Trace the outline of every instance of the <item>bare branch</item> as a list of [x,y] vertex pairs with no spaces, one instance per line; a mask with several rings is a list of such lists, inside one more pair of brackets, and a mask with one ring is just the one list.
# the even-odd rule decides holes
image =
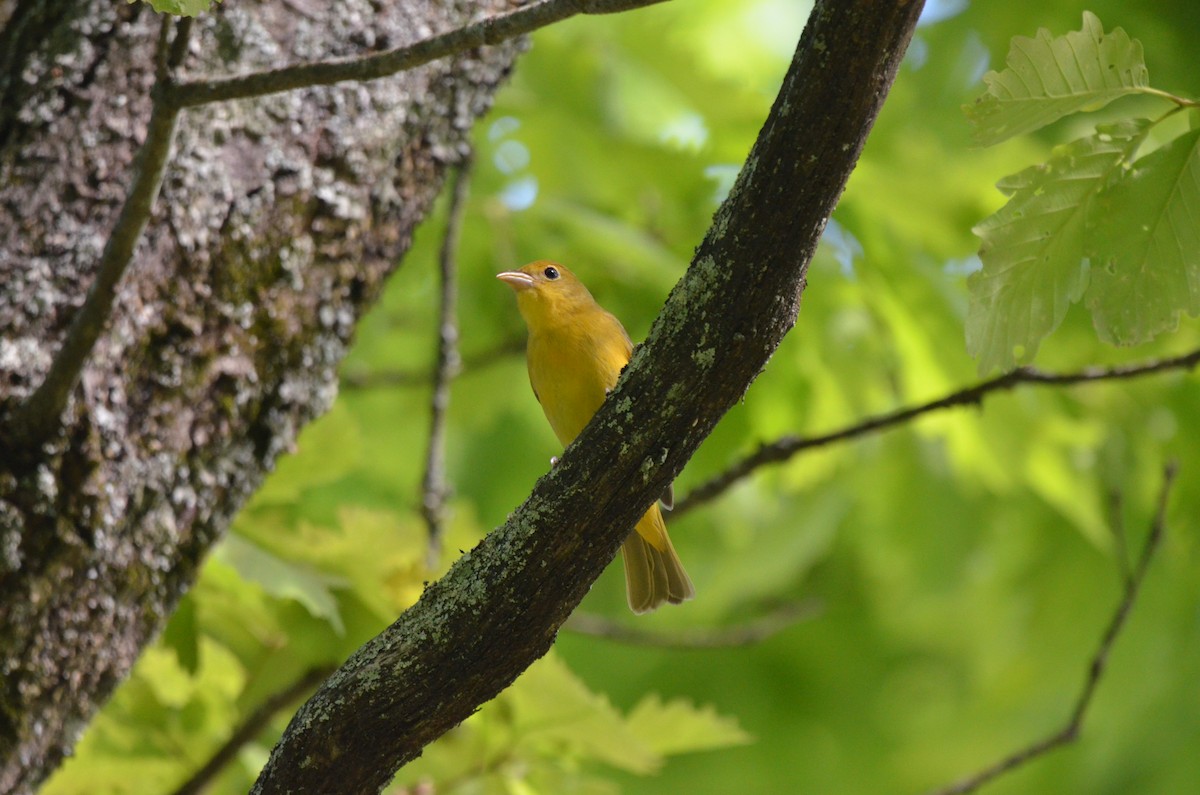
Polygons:
[[1193,369],[1200,361],[1200,348],[1179,356],[1153,360],[1139,364],[1121,365],[1108,368],[1091,367],[1068,373],[1050,373],[1030,367],[1023,367],[956,391],[934,400],[899,410],[872,416],[839,430],[812,437],[789,435],[762,446],[756,451],[693,489],[675,504],[674,515],[680,515],[714,499],[762,466],[784,462],[802,451],[831,445],[893,428],[929,413],[951,408],[980,405],[985,397],[993,393],[1011,390],[1020,385],[1063,386],[1095,382],[1130,379],[1168,371]]
[[1120,576],[1123,586],[1127,587],[1133,576],[1124,517],[1124,502],[1122,492],[1114,486],[1109,493],[1108,498],[1110,518],[1109,520],[1116,548],[1115,552]]
[[83,368],[111,313],[118,283],[132,259],[135,249],[150,216],[162,182],[180,109],[174,98],[170,69],[186,50],[186,39],[190,30],[190,21],[182,20],[177,24],[174,43],[169,43],[169,26],[171,17],[164,15],[156,54],[157,72],[153,95],[153,104],[145,139],[134,163],[134,175],[121,210],[101,256],[94,281],[41,385],[22,402],[9,418],[6,430],[15,447],[33,457],[55,430],[71,393],[79,381]]
[[810,620],[822,611],[818,602],[811,601],[786,603],[761,616],[737,625],[712,628],[693,628],[670,631],[658,631],[646,629],[598,615],[576,612],[564,623],[564,629],[629,645],[682,650],[714,649],[754,645],[802,621]]
[[333,666],[320,666],[309,669],[290,685],[271,695],[240,724],[225,743],[219,747],[209,760],[175,791],[172,795],[197,795],[205,790],[222,770],[234,759],[240,750],[263,731],[275,715],[308,693],[332,673]]
[[494,45],[578,14],[604,14],[625,11],[656,4],[665,0],[543,0],[536,3],[404,46],[369,55],[305,63],[218,79],[184,81],[178,87],[178,102],[185,107],[220,101],[267,95],[295,89],[348,81],[367,81],[395,74],[457,53],[488,45]]
[[1165,517],[1169,494],[1176,475],[1176,464],[1170,463],[1164,468],[1163,479],[1155,513],[1138,561],[1124,587],[1122,599],[1117,606],[1088,665],[1084,683],[1069,720],[1058,730],[950,786],[934,791],[931,795],[959,795],[975,791],[985,783],[1006,774],[1043,755],[1077,739],[1096,691],[1103,677],[1111,650],[1126,622],[1144,581],[1150,561],[1160,545],[1165,529]]
[[456,315],[457,273],[456,259],[460,228],[469,188],[471,161],[469,154],[457,167],[453,182],[445,232],[439,254],[440,278],[440,296],[438,344],[432,378],[433,383],[430,418],[430,430],[425,472],[422,481],[421,513],[427,525],[429,538],[427,563],[430,570],[436,570],[441,553],[444,534],[445,506],[448,493],[445,470],[445,416],[449,405],[451,381],[460,370],[461,362],[457,347],[458,332]]
[[[349,372],[342,375],[340,388],[348,390],[360,390],[386,388],[404,388],[424,386],[430,384],[430,370],[402,369]],[[492,347],[476,353],[463,355],[461,369],[463,375],[488,367],[525,351],[525,338],[515,336],[504,340]]]

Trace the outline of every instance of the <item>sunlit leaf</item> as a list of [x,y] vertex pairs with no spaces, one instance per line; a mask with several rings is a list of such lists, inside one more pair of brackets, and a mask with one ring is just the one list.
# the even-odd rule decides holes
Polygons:
[[750,743],[754,739],[731,718],[720,715],[711,707],[697,707],[683,700],[664,701],[655,693],[642,699],[628,716],[629,728],[650,747],[665,755],[715,749]]
[[980,253],[984,268],[968,277],[970,299],[966,324],[967,346],[982,373],[1032,359],[1042,339],[1061,323],[1069,304],[1079,300],[1088,282],[1088,268],[1085,259],[1085,232],[1090,207],[1104,185],[1114,178],[1144,137],[1149,122],[1138,120],[1100,127],[1096,134],[1057,149],[1048,161],[1002,180],[997,187],[1011,197],[1006,205],[974,228],[982,241]]
[[199,633],[194,599],[185,595],[163,632],[161,640],[162,644],[175,652],[179,665],[190,674],[195,674],[199,664]]
[[1094,14],[1084,11],[1082,30],[1055,37],[1043,27],[1034,38],[1014,37],[1007,59],[1007,68],[1000,72],[992,71],[983,77],[989,88],[975,103],[964,107],[973,128],[974,140],[981,145],[991,145],[1017,135],[1035,130],[1074,112],[1096,109],[1119,97],[1133,93],[1148,85],[1148,73],[1144,62],[1141,42],[1130,39],[1123,29],[1117,28],[1106,34],[1099,19]]
[[514,710],[514,727],[524,743],[557,748],[559,753],[601,761],[618,768],[636,773],[648,773],[658,769],[662,761],[659,753],[627,725],[621,715],[604,696],[593,692],[555,655],[547,655],[529,668],[514,685],[505,698]]
[[361,447],[361,431],[356,420],[343,403],[336,403],[328,413],[305,428],[296,443],[299,451],[310,447],[322,451],[320,456],[286,455],[279,459],[275,477],[269,477],[255,497],[259,503],[285,503],[294,501],[308,489],[337,480],[358,464]]
[[1139,161],[1120,179],[1109,184],[1096,200],[1097,211],[1089,220],[1087,251],[1092,259],[1092,280],[1085,299],[1098,332],[1105,341],[1124,345],[1140,343],[1176,326],[1180,311],[1194,316],[1200,313],[1200,129],[1177,138]]
[[666,144],[683,148],[699,149],[706,143],[709,133],[703,117],[668,79],[665,74],[630,56],[615,62],[608,77],[608,91],[604,100],[610,123],[621,128],[621,132],[633,140],[654,144]]
[[307,566],[284,560],[251,543],[237,534],[231,533],[215,553],[214,557],[232,566],[245,579],[259,584],[268,593],[277,597],[293,599],[303,605],[312,615],[329,621],[340,635],[344,630],[336,599],[331,592],[332,588],[344,585],[344,580],[316,572]]

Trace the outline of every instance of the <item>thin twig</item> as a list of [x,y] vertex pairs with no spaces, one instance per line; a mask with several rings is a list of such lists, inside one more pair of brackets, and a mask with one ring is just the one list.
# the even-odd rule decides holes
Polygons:
[[811,619],[820,613],[820,606],[815,600],[784,604],[764,615],[741,624],[727,627],[678,630],[667,632],[637,627],[598,615],[576,612],[564,623],[564,628],[575,632],[631,645],[683,650],[709,649],[748,646],[758,643],[799,622]]
[[839,430],[813,437],[787,436],[765,445],[692,490],[676,504],[674,515],[680,515],[714,499],[764,465],[780,463],[805,450],[826,446],[896,427],[925,414],[945,409],[979,404],[991,393],[1008,391],[1022,384],[1050,386],[1063,386],[1092,382],[1129,379],[1167,371],[1193,369],[1200,361],[1200,348],[1183,355],[1130,365],[1123,365],[1106,368],[1091,367],[1069,373],[1050,373],[1030,367],[1019,368],[922,404],[870,417]]
[[665,0],[544,0],[537,3],[484,19],[472,24],[407,45],[368,55],[306,63],[223,78],[204,80],[190,80],[179,84],[179,102],[185,107],[220,101],[267,95],[295,89],[348,81],[366,81],[396,74],[457,53],[487,45],[495,45],[574,15],[616,13],[659,3]]
[[169,43],[170,16],[164,16],[156,56],[156,81],[152,91],[153,104],[145,139],[134,162],[135,174],[118,217],[100,258],[95,277],[84,302],[77,312],[43,382],[17,408],[9,419],[8,436],[32,457],[57,427],[70,395],[80,380],[82,370],[111,314],[119,281],[130,263],[160,189],[181,107],[175,99],[170,71],[172,62],[185,51],[190,24],[182,20],[177,24],[174,44]]
[[318,666],[308,670],[289,686],[271,695],[240,724],[225,743],[215,751],[208,761],[175,791],[171,795],[196,795],[204,790],[235,757],[242,748],[260,734],[276,714],[310,692],[333,672],[334,666]]
[[[179,68],[187,54],[194,17],[182,17],[177,20],[175,37],[167,54],[166,67],[169,73]],[[168,17],[164,16],[164,21]]]
[[1176,465],[1172,462],[1165,467],[1155,514],[1138,561],[1124,587],[1122,599],[1117,606],[1088,665],[1084,683],[1068,721],[1060,729],[991,765],[947,787],[934,791],[933,795],[959,795],[976,791],[980,786],[1078,738],[1092,700],[1105,672],[1111,650],[1127,620],[1146,576],[1149,564],[1161,542],[1165,529],[1165,517],[1169,494],[1176,475]]
[[450,383],[462,365],[457,347],[458,333],[456,314],[458,240],[469,187],[471,158],[469,154],[456,168],[445,230],[439,254],[440,278],[440,299],[437,349],[432,377],[433,384],[430,417],[430,431],[425,472],[422,482],[421,512],[428,529],[429,541],[427,563],[430,571],[437,568],[442,549],[448,488],[445,469],[445,419],[450,397]]
[[1109,499],[1110,522],[1112,529],[1119,573],[1123,587],[1127,587],[1133,577],[1124,517],[1124,502],[1122,493],[1117,487],[1110,488]]
[[[430,369],[397,369],[362,371],[346,373],[341,376],[340,388],[344,390],[390,388],[403,388],[427,386],[430,382]],[[525,338],[514,336],[480,352],[463,355],[460,375],[483,369],[523,352],[526,344]]]

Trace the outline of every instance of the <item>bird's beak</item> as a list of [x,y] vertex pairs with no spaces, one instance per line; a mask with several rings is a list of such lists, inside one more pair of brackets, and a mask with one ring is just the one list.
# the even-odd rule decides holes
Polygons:
[[516,291],[521,291],[529,289],[533,287],[534,281],[533,277],[525,273],[518,271],[507,271],[497,274],[497,278],[505,282]]

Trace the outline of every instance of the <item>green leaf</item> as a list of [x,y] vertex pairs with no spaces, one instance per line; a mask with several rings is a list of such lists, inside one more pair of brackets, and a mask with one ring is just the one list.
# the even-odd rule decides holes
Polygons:
[[1048,161],[1001,180],[999,189],[1012,197],[1004,207],[974,228],[982,241],[980,252],[983,268],[968,278],[969,298],[966,333],[968,351],[976,358],[981,373],[1031,359],[1043,338],[1060,324],[1070,303],[1079,301],[1087,285],[1088,271],[1085,261],[1085,232],[1091,205],[1104,186],[1116,176],[1144,138],[1150,122],[1139,120],[1098,127],[1096,134],[1056,149]]
[[977,144],[991,145],[1016,135],[1036,130],[1065,116],[1083,110],[1094,110],[1122,96],[1134,93],[1148,85],[1148,73],[1144,63],[1142,45],[1119,28],[1105,35],[1100,21],[1094,14],[1084,11],[1082,30],[1054,38],[1047,29],[1039,29],[1035,38],[1013,37],[1007,60],[1007,68],[1001,72],[991,71],[983,78],[989,89],[971,105],[963,106]]
[[1099,336],[1107,342],[1123,345],[1136,344],[1153,338],[1157,333],[1175,328],[1182,310],[1194,316],[1200,313],[1200,128],[1183,135],[1136,162],[1122,178],[1109,184],[1096,199],[1096,210],[1088,219],[1088,254],[1093,258],[1092,282],[1085,298]]
[[655,693],[641,699],[628,717],[629,728],[651,748],[663,755],[709,750],[751,743],[753,739],[731,718],[720,715],[711,707],[698,708],[683,700],[664,701]]
[[662,758],[637,734],[630,730],[620,714],[603,695],[593,693],[556,655],[550,654],[533,664],[517,681],[505,697],[512,705],[514,714],[513,729],[524,745],[570,756],[594,759],[633,773],[645,774],[659,770]]
[[233,567],[243,578],[257,583],[269,594],[275,597],[293,599],[301,604],[315,617],[327,620],[339,635],[345,632],[337,602],[330,589],[345,585],[341,579],[317,572],[307,567],[284,560],[232,532],[213,556]]

